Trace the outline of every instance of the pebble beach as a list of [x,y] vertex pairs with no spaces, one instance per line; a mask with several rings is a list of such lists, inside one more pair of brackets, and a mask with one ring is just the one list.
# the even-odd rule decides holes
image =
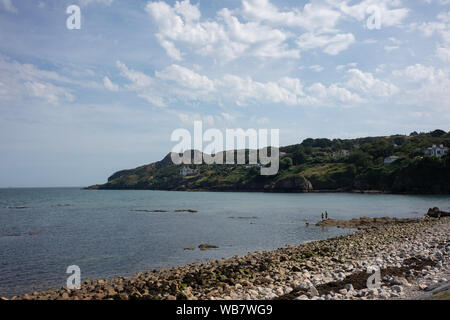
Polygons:
[[[141,272],[132,277],[119,277],[111,279],[89,280],[83,282],[80,289],[71,289],[64,287],[58,290],[43,292],[35,292],[21,296],[3,297],[2,300],[129,300],[140,299],[163,300],[310,300],[431,299],[445,300],[450,299],[450,266],[449,262],[450,248],[450,217],[435,219],[426,217],[406,220],[396,219],[373,224],[364,224],[364,228],[345,236],[267,251],[251,253],[244,256],[210,261],[202,264],[191,264],[179,267]],[[371,265],[380,268],[380,280],[376,288],[367,288],[367,280],[371,275],[366,271]]]

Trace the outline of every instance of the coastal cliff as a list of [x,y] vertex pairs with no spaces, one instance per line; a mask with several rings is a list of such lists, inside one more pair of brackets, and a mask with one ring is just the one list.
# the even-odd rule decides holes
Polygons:
[[[91,186],[86,189],[128,189],[210,191],[253,191],[276,192],[343,192],[435,194],[450,194],[450,158],[447,154],[440,156],[426,155],[431,146],[442,146],[445,150],[450,144],[450,134],[438,129],[428,133],[413,133],[408,136],[398,135],[383,137],[372,137],[353,139],[305,139],[302,143],[280,148],[279,172],[272,176],[260,176],[260,167],[255,165],[177,165],[173,164],[170,152],[160,161],[132,169],[118,171],[109,177],[107,183]],[[191,151],[192,155],[199,155],[199,151]]]

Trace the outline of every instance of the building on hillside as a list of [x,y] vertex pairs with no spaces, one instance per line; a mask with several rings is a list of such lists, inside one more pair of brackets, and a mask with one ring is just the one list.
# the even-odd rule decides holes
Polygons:
[[195,170],[194,170],[189,167],[184,167],[180,169],[179,174],[183,176],[193,175],[195,172]]
[[426,155],[430,156],[434,156],[441,157],[448,153],[448,148],[443,146],[442,143],[439,147],[435,145],[434,145],[431,147],[426,149],[424,153]]
[[344,150],[340,150],[336,152],[334,152],[330,155],[335,158],[350,156],[349,155],[352,153],[348,150],[346,150],[342,149]]
[[285,152],[279,152],[280,158],[282,158],[286,156],[288,154]]
[[390,164],[400,159],[400,157],[396,156],[388,156],[390,157],[386,157],[384,160],[384,163],[385,165]]

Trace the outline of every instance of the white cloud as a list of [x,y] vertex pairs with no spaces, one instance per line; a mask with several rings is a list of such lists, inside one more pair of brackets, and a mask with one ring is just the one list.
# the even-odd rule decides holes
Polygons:
[[233,115],[229,113],[223,112],[222,111],[221,115],[226,121],[233,122],[236,120],[236,116]]
[[414,23],[410,25],[410,29],[419,31],[425,36],[429,37],[436,33],[444,31],[447,29],[447,25],[445,23],[441,22],[425,22],[420,24]]
[[66,84],[72,81],[55,72],[39,69],[33,65],[29,64],[22,64],[18,62],[10,60],[4,57],[0,56],[0,101],[15,101],[33,98],[41,99],[51,104],[56,104],[63,100],[71,102],[75,99],[70,90],[60,85],[53,84],[55,83]]
[[242,15],[250,20],[255,20],[261,22],[265,22],[273,25],[293,27],[304,29],[310,32],[316,31],[323,32],[334,30],[334,29],[341,16],[340,12],[322,3],[316,2],[304,4],[303,10],[295,8],[288,11],[281,11],[268,0],[242,0]]
[[[337,28],[340,22],[354,19],[361,21],[368,19],[367,8],[375,5],[379,8],[382,19],[382,27],[399,26],[408,15],[409,10],[402,7],[400,1],[383,0],[379,1],[371,0],[365,0],[357,4],[351,4],[351,1],[324,0],[305,4],[302,8],[296,8],[280,9],[268,0],[242,0],[242,6],[232,10],[225,8],[218,11],[215,17],[208,19],[203,19],[198,5],[191,4],[189,0],[178,1],[172,6],[163,1],[147,3],[146,10],[157,27],[156,39],[165,50],[167,55],[176,61],[181,61],[191,53],[203,56],[209,56],[222,62],[226,62],[244,57],[275,58],[300,58],[300,50],[309,50],[319,48],[325,53],[331,55],[336,55],[350,47],[355,41],[354,34],[347,32],[342,32]],[[296,39],[297,48],[291,46],[292,38]]]
[[450,47],[437,46],[436,53],[439,58],[443,61],[447,63],[450,63]]
[[270,119],[266,117],[260,117],[252,116],[250,119],[250,121],[254,122],[258,125],[262,126],[264,125],[268,125],[270,123]]
[[181,87],[194,90],[201,90],[209,92],[214,90],[214,86],[213,82],[206,77],[199,74],[184,67],[177,65],[173,64],[167,68],[162,71],[156,71],[154,75],[158,78],[168,82],[172,82]]
[[210,56],[225,61],[230,61],[243,56],[248,56],[266,58],[300,58],[298,49],[290,48],[286,41],[291,35],[287,32],[254,22],[242,22],[229,10],[225,8],[218,12],[215,20],[201,20],[201,14],[197,5],[192,5],[189,0],[184,0],[176,3],[173,7],[164,2],[148,2],[146,10],[158,28],[157,39],[168,55],[179,62],[183,55],[183,48],[203,56]]
[[353,0],[328,0],[328,3],[341,10],[346,15],[359,21],[364,21],[370,16],[366,10],[371,6],[375,6],[379,11],[381,19],[381,28],[385,27],[400,26],[408,15],[409,13],[409,9],[400,7],[402,2],[398,0],[365,0],[353,5],[350,4]]
[[359,63],[353,62],[349,63],[348,63],[344,65],[338,65],[336,68],[337,71],[341,71],[347,68],[356,68],[358,64]]
[[[155,73],[154,77],[150,77],[138,71],[131,70],[124,64],[118,61],[117,66],[122,70],[122,75],[130,80],[131,84],[125,86],[128,90],[136,92],[138,96],[157,106],[165,106],[181,102],[188,104],[194,104],[198,102],[207,102],[219,105],[254,106],[269,104],[277,104],[289,106],[353,106],[364,102],[387,98],[397,93],[399,88],[389,82],[377,79],[371,73],[365,73],[357,69],[350,69],[347,73],[347,78],[346,82],[327,85],[316,83],[306,87],[299,78],[283,77],[275,81],[261,82],[255,80],[248,76],[244,77],[228,74],[215,78],[210,78],[185,67],[174,64]],[[226,119],[232,119],[226,112],[221,115]],[[312,66],[313,69],[320,69],[320,66]]]
[[316,35],[312,33],[305,33],[298,38],[296,42],[299,48],[304,51],[319,48],[324,52],[330,55],[336,55],[345,50],[352,44],[356,41],[352,33],[342,34],[338,34],[333,36],[323,35]]
[[332,107],[344,103],[344,106],[349,106],[360,103],[364,101],[358,94],[353,93],[347,89],[340,86],[336,84],[333,84],[327,87],[321,83],[315,83],[306,89],[309,95],[306,97],[305,102],[309,105],[323,106],[327,106]]
[[112,4],[115,1],[113,0],[78,0],[81,6],[86,6],[92,4],[97,4],[95,3],[102,4],[108,6]]
[[437,68],[433,66],[427,66],[420,64],[415,64],[400,70],[393,71],[393,75],[406,84],[404,86],[403,100],[407,103],[412,105],[416,105],[419,103],[421,107],[434,112],[438,112],[443,116],[448,116],[450,108],[450,91],[447,89],[450,88],[450,71],[448,68],[444,69]]
[[0,2],[3,6],[4,9],[9,12],[14,13],[18,12],[18,11],[13,4],[11,0],[0,0]]
[[276,82],[258,82],[249,77],[242,78],[235,75],[228,74],[215,81],[216,85],[220,90],[223,100],[232,101],[238,105],[243,105],[277,103],[289,105],[296,105],[300,103],[300,98],[304,95],[302,89],[302,85],[299,79],[289,78],[283,78]]
[[132,82],[132,85],[127,86],[133,90],[137,90],[151,86],[153,83],[153,79],[150,77],[141,72],[130,69],[124,64],[122,62],[118,61],[116,63],[117,66],[120,70],[122,75],[127,78]]
[[433,81],[435,77],[435,72],[436,72],[434,67],[429,67],[419,64],[414,64],[416,65],[409,66],[402,70],[395,70],[393,71],[393,75],[400,77],[407,80],[408,81],[419,82],[417,81],[429,80]]
[[50,103],[55,105],[59,103],[61,98],[69,101],[73,101],[74,99],[73,95],[65,88],[59,87],[47,82],[29,81],[24,83],[24,86],[31,95],[38,98],[41,98]]
[[180,50],[176,48],[173,42],[166,40],[160,35],[156,36],[159,40],[160,45],[164,48],[168,56],[177,61],[181,61],[182,59],[182,55]]
[[396,50],[400,48],[399,46],[384,46],[384,50],[387,52],[391,52]]
[[347,71],[349,78],[346,84],[346,88],[352,89],[365,95],[369,97],[376,98],[385,98],[390,97],[398,93],[399,89],[393,84],[387,81],[375,78],[371,73],[366,73],[358,69],[351,69]]
[[203,115],[199,113],[193,112],[184,112],[174,111],[166,108],[166,112],[169,114],[176,116],[182,123],[191,125],[194,121],[202,121],[204,126],[207,127],[212,127],[215,125],[217,116],[216,118],[214,115]]
[[408,28],[413,31],[419,30],[424,36],[429,37],[435,34],[439,34],[445,42],[450,43],[450,11],[446,12],[441,12],[436,16],[437,21],[426,22],[418,23],[411,23]]
[[446,5],[450,4],[450,0],[424,0],[426,3],[431,4],[434,2],[436,2],[440,5]]
[[107,90],[112,91],[117,91],[119,90],[119,86],[115,84],[106,76],[103,79],[104,86]]
[[450,48],[450,11],[446,12],[441,12],[436,16],[437,21],[426,22],[420,23],[414,23],[410,24],[409,28],[412,32],[417,30],[427,37],[430,37],[436,34],[440,37],[441,41],[436,47],[436,56],[445,62],[449,62]]
[[319,72],[323,71],[325,69],[321,66],[319,65],[313,65],[308,68],[312,70],[312,71]]
[[[448,12],[441,12],[437,15],[437,19],[444,22],[449,23],[450,21],[450,11],[446,11]],[[450,4],[450,1],[449,2]]]

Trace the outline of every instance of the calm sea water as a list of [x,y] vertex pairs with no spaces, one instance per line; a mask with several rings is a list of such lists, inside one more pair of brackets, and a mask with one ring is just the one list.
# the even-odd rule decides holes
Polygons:
[[[363,195],[359,194],[283,194],[184,192],[146,191],[107,191],[81,190],[77,188],[50,188],[46,189],[0,189],[0,295],[6,296],[50,288],[56,288],[65,285],[67,277],[66,268],[70,265],[78,265],[81,269],[82,280],[127,275],[146,270],[245,254],[254,251],[275,249],[290,244],[295,244],[332,237],[347,232],[341,229],[306,226],[306,222],[314,223],[320,219],[321,212],[326,210],[332,218],[347,219],[362,216],[379,217],[383,216],[412,217],[422,216],[429,207],[437,206],[444,210],[450,210],[450,196]],[[196,247],[203,243],[218,245],[218,249],[203,251],[198,250],[188,251],[183,248]],[[132,210],[156,210],[169,210],[165,213],[136,212]],[[178,209],[194,209],[198,213],[174,213]]]

